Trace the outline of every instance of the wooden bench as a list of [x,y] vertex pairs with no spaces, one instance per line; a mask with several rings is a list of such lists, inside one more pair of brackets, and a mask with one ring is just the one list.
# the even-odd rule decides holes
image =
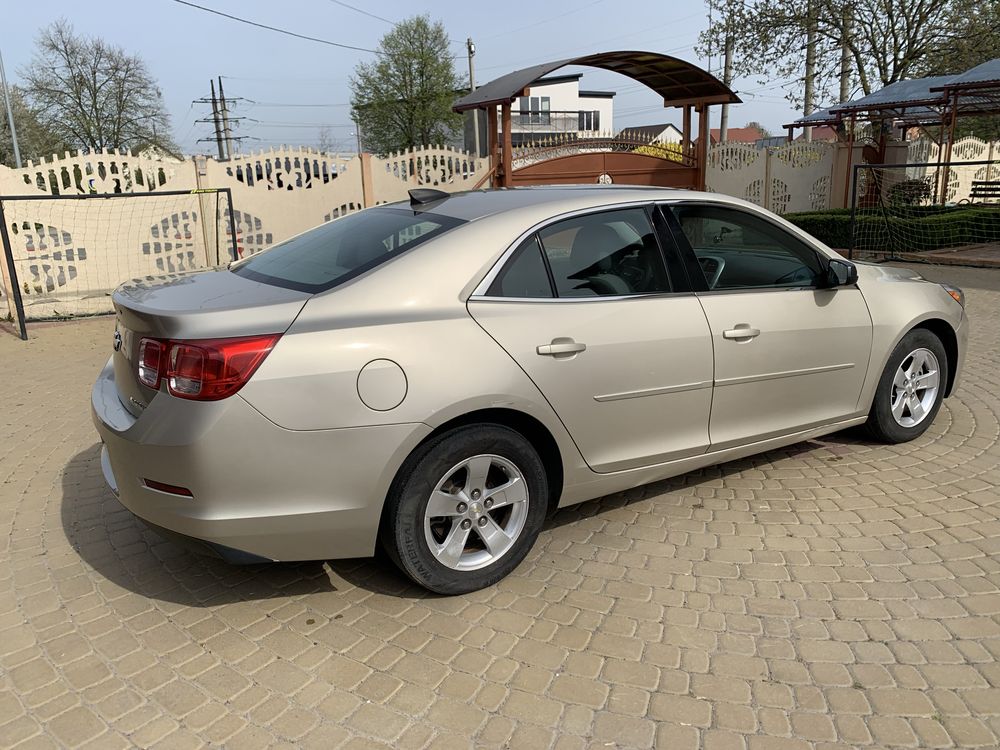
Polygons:
[[995,200],[1000,199],[1000,180],[987,181],[985,180],[973,180],[970,195],[970,201],[978,201]]

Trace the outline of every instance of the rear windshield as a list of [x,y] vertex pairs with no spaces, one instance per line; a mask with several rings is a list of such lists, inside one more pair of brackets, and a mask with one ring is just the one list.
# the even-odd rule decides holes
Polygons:
[[322,225],[279,244],[234,266],[232,272],[256,281],[312,293],[325,291],[358,275],[465,222],[456,218],[398,208],[375,208],[350,215]]

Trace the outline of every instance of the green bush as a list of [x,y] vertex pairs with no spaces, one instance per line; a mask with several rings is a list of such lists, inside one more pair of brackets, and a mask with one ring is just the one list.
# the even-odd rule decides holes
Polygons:
[[[887,252],[919,252],[979,243],[1000,242],[1000,207],[975,205],[953,206],[887,207],[888,219],[879,207],[859,209],[855,218],[859,249]],[[851,213],[849,209],[829,210],[786,214],[784,218],[831,247],[841,249],[851,247]],[[880,246],[870,246],[874,240]]]

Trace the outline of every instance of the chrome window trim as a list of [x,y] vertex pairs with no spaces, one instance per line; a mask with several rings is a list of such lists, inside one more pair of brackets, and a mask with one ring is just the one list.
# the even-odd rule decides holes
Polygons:
[[658,201],[646,198],[631,201],[576,209],[543,220],[522,233],[507,247],[484,277],[474,289],[468,300],[553,302],[613,300],[666,295],[686,295],[692,292],[655,292],[639,294],[569,298],[517,298],[487,295],[489,288],[512,255],[529,236],[561,221],[585,215],[612,211],[651,207]]
[[478,295],[474,294],[468,298],[467,302],[512,303],[536,303],[541,304],[564,303],[588,303],[646,299],[655,298],[679,298],[696,296],[696,292],[690,291],[682,292],[661,292],[639,293],[624,295],[597,295],[590,297],[537,298],[523,297],[509,297]]

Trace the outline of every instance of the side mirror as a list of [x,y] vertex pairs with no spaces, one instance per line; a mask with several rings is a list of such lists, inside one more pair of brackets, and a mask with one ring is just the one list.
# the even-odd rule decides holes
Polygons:
[[827,287],[831,288],[839,286],[850,286],[858,282],[858,274],[856,266],[851,262],[841,259],[836,258],[829,260],[827,268]]

